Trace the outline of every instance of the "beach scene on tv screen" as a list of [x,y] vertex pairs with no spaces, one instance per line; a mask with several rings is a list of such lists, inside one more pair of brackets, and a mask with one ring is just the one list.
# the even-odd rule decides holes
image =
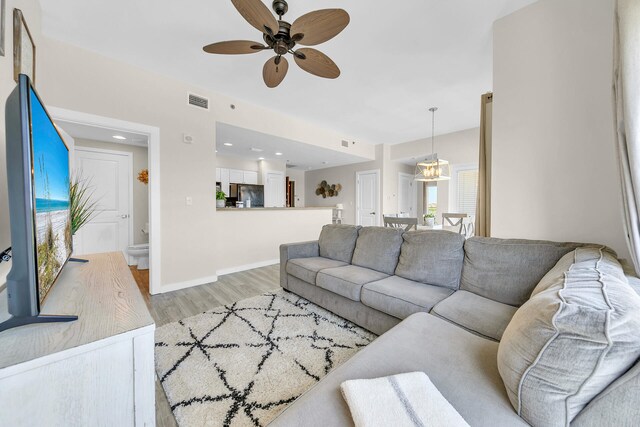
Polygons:
[[72,247],[69,190],[69,159],[68,150],[47,115],[35,94],[31,92],[30,96],[31,104],[34,184],[35,198],[35,214],[39,297],[42,302],[54,283],[67,258],[71,255]]

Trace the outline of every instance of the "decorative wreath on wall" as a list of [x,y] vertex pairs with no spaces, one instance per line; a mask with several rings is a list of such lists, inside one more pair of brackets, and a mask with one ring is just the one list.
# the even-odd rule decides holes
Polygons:
[[318,186],[315,192],[317,196],[322,196],[323,198],[332,197],[337,197],[342,189],[341,184],[335,184],[329,185],[326,180],[323,180]]
[[144,169],[140,171],[137,178],[138,180],[139,181],[145,184],[148,184],[149,180],[148,171],[148,169]]

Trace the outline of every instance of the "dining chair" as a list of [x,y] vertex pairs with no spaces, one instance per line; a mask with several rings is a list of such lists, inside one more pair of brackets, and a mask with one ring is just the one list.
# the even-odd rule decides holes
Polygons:
[[442,213],[442,223],[443,227],[455,227],[458,233],[466,235],[465,218],[468,218],[468,214],[454,213]]
[[464,219],[463,222],[464,234],[466,238],[474,237],[475,233],[475,216],[470,215],[468,218]]
[[417,230],[418,218],[403,218],[388,216],[383,216],[385,227],[391,227],[395,228],[404,229],[404,231],[410,231],[412,228]]

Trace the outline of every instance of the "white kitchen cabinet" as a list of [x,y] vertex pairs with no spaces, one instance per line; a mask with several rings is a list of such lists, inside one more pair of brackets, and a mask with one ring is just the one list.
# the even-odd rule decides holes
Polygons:
[[220,179],[221,185],[221,191],[223,191],[228,197],[230,193],[230,176],[229,169],[224,168],[220,168],[221,175]]
[[229,169],[230,183],[244,183],[244,172],[243,170]]
[[257,185],[258,183],[258,173],[255,171],[243,171],[244,180],[243,181],[244,184],[248,184]]

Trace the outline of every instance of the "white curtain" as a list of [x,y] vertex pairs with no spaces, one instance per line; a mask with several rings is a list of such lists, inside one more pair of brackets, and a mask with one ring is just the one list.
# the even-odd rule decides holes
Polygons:
[[614,91],[615,115],[617,134],[617,145],[620,164],[626,233],[633,264],[637,273],[640,273],[640,0],[617,0],[616,13],[614,74]]

